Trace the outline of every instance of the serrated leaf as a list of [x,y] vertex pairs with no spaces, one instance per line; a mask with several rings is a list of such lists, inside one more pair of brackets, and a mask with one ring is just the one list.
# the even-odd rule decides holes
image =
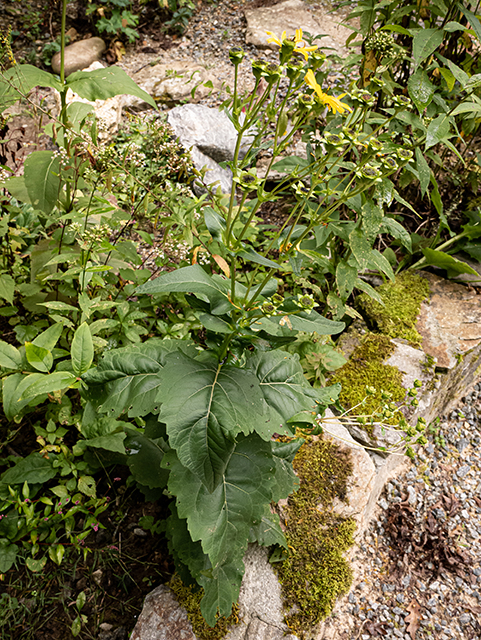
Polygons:
[[21,367],[22,363],[22,358],[20,352],[16,348],[9,344],[1,340],[0,341],[0,366],[10,369],[17,369]]
[[0,574],[6,573],[13,565],[15,561],[17,555],[18,549],[18,545],[11,543],[7,538],[2,538],[0,541]]
[[211,304],[211,311],[216,315],[221,315],[231,310],[233,306],[228,298],[229,285],[229,281],[220,281],[207,274],[200,265],[197,264],[181,268],[158,277],[142,285],[136,289],[136,293],[149,294],[179,292],[194,293],[205,295]]
[[0,298],[7,300],[10,304],[14,304],[13,303],[15,288],[15,281],[10,275],[6,274],[0,274]]
[[234,438],[240,433],[249,434],[265,413],[262,393],[257,379],[252,372],[230,365],[222,365],[215,359],[201,362],[178,352],[166,357],[162,375],[163,381],[156,399],[161,405],[159,420],[166,424],[170,447],[175,449],[181,463],[200,479],[209,491],[213,491],[220,481],[235,445]]
[[297,491],[299,484],[299,480],[292,467],[292,462],[296,454],[304,442],[303,438],[299,438],[286,442],[271,441],[273,459],[275,464],[275,481],[272,490],[272,501],[275,503],[282,499],[286,499],[292,492]]
[[416,164],[418,172],[420,183],[421,193],[423,197],[424,197],[430,182],[431,174],[431,170],[426,160],[424,155],[419,147],[416,147],[415,152],[416,160]]
[[44,458],[39,453],[35,452],[22,459],[13,467],[4,472],[0,479],[2,483],[7,485],[22,484],[26,482],[30,484],[42,484],[47,482],[57,474],[57,470],[53,468],[52,461]]
[[262,517],[260,522],[252,527],[251,528],[249,538],[249,542],[252,543],[257,542],[259,545],[267,547],[278,545],[286,549],[287,551],[287,543],[283,532],[280,526],[279,517],[277,514],[272,513],[270,507],[266,506],[264,515]]
[[195,354],[196,352],[192,345],[183,341],[170,340],[162,341],[155,340],[146,342],[140,345],[134,345],[107,353],[96,369],[91,369],[82,376],[88,387],[87,395],[95,405],[101,413],[108,413],[113,417],[117,417],[127,410],[129,417],[139,417],[158,411],[158,404],[155,399],[162,380],[161,374],[165,357],[174,350],[181,349],[186,352]]
[[423,69],[418,69],[415,73],[410,76],[408,80],[408,92],[419,112],[422,113],[427,106],[431,103],[435,91],[435,87],[431,82],[427,73]]
[[25,182],[32,205],[46,214],[50,214],[57,202],[60,188],[60,167],[59,158],[51,151],[44,150],[31,153],[25,160],[24,169]]
[[117,66],[112,66],[107,68],[99,69],[90,72],[82,71],[75,72],[69,75],[66,84],[72,91],[81,97],[93,102],[99,99],[104,100],[119,95],[133,95],[140,98],[149,104],[155,109],[157,109],[157,105],[151,96],[137,85],[127,74],[124,70]]
[[81,376],[88,371],[92,363],[94,355],[94,349],[90,329],[86,322],[83,322],[75,332],[72,342],[71,353],[72,366],[74,371],[77,376]]
[[384,217],[381,228],[382,233],[387,233],[398,239],[409,252],[412,252],[412,248],[411,237],[409,233],[402,225],[392,218],[388,217]]
[[285,423],[296,414],[302,411],[317,411],[318,391],[313,389],[304,376],[302,367],[297,354],[293,355],[276,350],[253,354],[248,361],[248,366],[252,368],[259,381],[263,396],[272,413],[271,424],[268,434],[279,433]]
[[168,472],[160,466],[165,453],[169,448],[166,444],[163,438],[150,438],[140,433],[130,434],[126,442],[126,446],[133,451],[128,457],[127,461],[130,471],[137,482],[152,489],[166,487],[168,478]]
[[27,360],[35,369],[44,373],[47,373],[53,365],[53,357],[50,351],[41,347],[37,346],[29,342],[25,342],[25,352]]
[[50,393],[67,388],[76,381],[76,376],[67,371],[58,371],[47,375],[43,375],[25,388],[20,399],[24,400],[31,399],[37,396]]
[[431,29],[422,29],[416,33],[413,39],[413,47],[414,69],[416,70],[421,62],[431,56],[436,49],[442,44],[444,36],[442,29]]
[[237,443],[220,482],[213,492],[209,492],[198,477],[183,467],[173,451],[166,454],[162,465],[170,470],[168,488],[175,497],[179,518],[185,518],[193,541],[200,540],[204,551],[208,556],[212,565],[211,575],[201,576],[198,581],[205,588],[205,596],[201,605],[202,612],[208,624],[213,625],[217,611],[222,615],[229,615],[233,604],[237,599],[244,568],[242,558],[248,543],[250,528],[260,522],[270,501],[271,490],[274,480],[274,465],[270,452],[270,443],[262,440],[254,433]]

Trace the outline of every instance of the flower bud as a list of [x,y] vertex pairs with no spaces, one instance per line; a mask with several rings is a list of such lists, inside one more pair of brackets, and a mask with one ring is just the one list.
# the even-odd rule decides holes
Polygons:
[[229,54],[229,58],[232,64],[236,65],[236,66],[240,64],[245,56],[246,55],[244,51],[241,47],[234,47],[230,49]]
[[273,84],[281,78],[282,74],[282,68],[274,63],[270,63],[267,67],[266,72],[266,79],[269,84]]
[[296,47],[296,41],[292,38],[284,38],[279,51],[280,63],[282,65],[289,61],[293,54]]
[[344,134],[342,133],[337,134],[329,132],[325,132],[324,137],[325,143],[330,146],[338,147],[346,145],[348,141],[344,138]]
[[308,112],[312,110],[316,103],[314,96],[304,93],[298,96],[296,100],[299,111],[304,112]]
[[252,72],[255,78],[259,81],[262,77],[266,77],[267,74],[266,71],[268,65],[266,61],[262,60],[254,60],[252,63]]
[[397,155],[401,162],[405,163],[409,161],[413,156],[413,151],[409,149],[401,148],[399,148],[396,152]]
[[289,79],[289,80],[294,81],[299,75],[301,71],[304,67],[304,63],[300,61],[296,62],[289,62],[287,65],[286,70],[286,74]]

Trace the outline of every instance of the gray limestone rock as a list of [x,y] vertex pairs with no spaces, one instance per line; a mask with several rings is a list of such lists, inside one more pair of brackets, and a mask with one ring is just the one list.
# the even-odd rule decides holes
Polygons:
[[136,625],[131,636],[131,640],[197,640],[185,611],[178,603],[170,589],[163,585],[161,585],[147,595],[143,608]]
[[[176,107],[169,112],[167,119],[176,136],[184,147],[190,151],[195,166],[199,170],[206,166],[208,170],[205,179],[208,184],[219,183],[223,193],[230,192],[232,183],[232,173],[230,169],[220,167],[218,163],[233,159],[236,143],[237,133],[234,126],[224,112],[201,105],[191,104]],[[247,149],[244,145],[239,155],[243,158]]]
[[[82,70],[88,67],[94,62],[99,60],[106,49],[106,44],[100,37],[93,37],[87,39],[78,41],[65,47],[64,69],[66,77],[76,71]],[[51,64],[52,68],[55,73],[60,73],[60,51],[53,56]]]

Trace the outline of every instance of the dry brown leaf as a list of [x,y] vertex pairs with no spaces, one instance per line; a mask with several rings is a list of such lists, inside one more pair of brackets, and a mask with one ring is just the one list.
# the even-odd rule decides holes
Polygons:
[[225,259],[219,255],[213,254],[212,256],[215,261],[217,264],[222,270],[226,276],[226,277],[230,278],[230,271],[229,266]]
[[421,607],[414,599],[407,607],[407,610],[411,613],[405,618],[405,622],[408,623],[407,631],[411,637],[412,640],[415,640],[417,630],[418,630],[420,623],[421,613],[420,615]]

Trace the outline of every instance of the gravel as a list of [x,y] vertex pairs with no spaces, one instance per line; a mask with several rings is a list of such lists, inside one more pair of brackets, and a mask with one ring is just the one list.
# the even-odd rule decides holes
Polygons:
[[372,523],[365,535],[355,560],[361,571],[343,605],[342,613],[349,614],[354,626],[350,632],[341,632],[341,638],[348,640],[367,640],[378,637],[411,640],[481,640],[481,472],[481,382],[450,415],[442,418],[436,432],[429,435],[430,442],[418,452],[413,466],[407,473],[388,482],[379,503],[381,507],[378,519]]

